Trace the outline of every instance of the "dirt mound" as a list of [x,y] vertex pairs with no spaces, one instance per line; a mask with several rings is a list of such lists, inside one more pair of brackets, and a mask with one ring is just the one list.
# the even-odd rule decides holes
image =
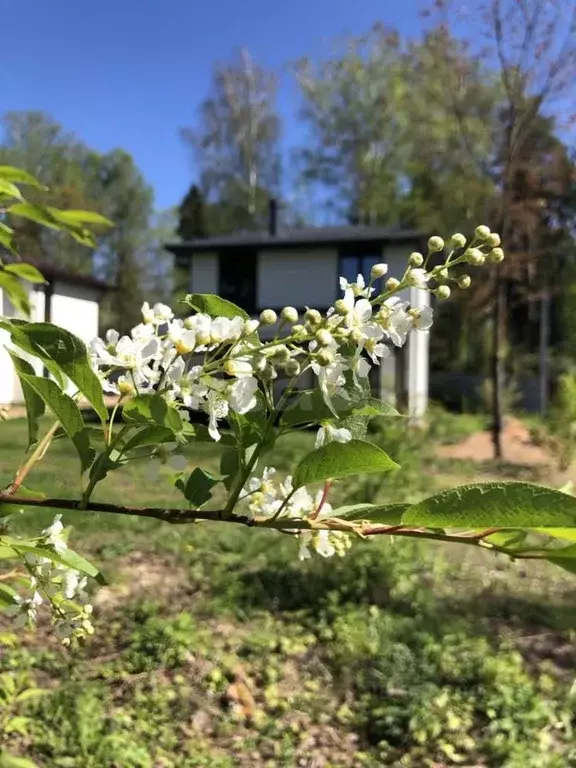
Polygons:
[[[536,445],[532,442],[529,430],[523,422],[513,417],[506,417],[502,437],[503,457],[506,462],[522,465],[536,465],[545,466],[554,464],[553,458],[544,447]],[[439,457],[481,462],[492,460],[494,456],[491,434],[488,430],[473,434],[456,444],[440,446],[437,451]]]

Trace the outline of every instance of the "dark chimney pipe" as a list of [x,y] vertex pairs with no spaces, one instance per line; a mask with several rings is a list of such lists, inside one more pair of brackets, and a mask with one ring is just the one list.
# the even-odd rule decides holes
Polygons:
[[268,227],[268,234],[273,237],[277,236],[277,212],[278,208],[277,201],[274,197],[269,200],[269,207],[268,214],[269,212]]

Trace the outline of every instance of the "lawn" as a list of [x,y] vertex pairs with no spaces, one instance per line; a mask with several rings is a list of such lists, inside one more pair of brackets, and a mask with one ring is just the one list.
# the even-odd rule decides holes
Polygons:
[[[517,565],[484,552],[402,540],[359,542],[345,559],[298,563],[296,544],[287,536],[217,524],[176,525],[77,512],[65,516],[75,548],[92,556],[111,582],[95,596],[96,636],[77,652],[61,649],[43,624],[36,633],[17,636],[3,623],[0,687],[0,721],[16,712],[26,718],[17,732],[4,736],[10,751],[43,766],[90,768],[231,768],[235,766],[368,766],[505,766],[509,768],[562,768],[576,764],[575,703],[570,693],[574,675],[575,580],[552,568]],[[530,472],[528,468],[486,466],[436,459],[437,442],[453,443],[479,424],[442,417],[434,420],[428,433],[407,431],[403,422],[381,424],[370,435],[404,467],[396,475],[348,482],[335,489],[341,500],[418,498],[454,480],[466,483],[474,473]],[[100,488],[98,499],[150,505],[180,503],[167,477],[151,482],[146,464],[113,474]],[[54,495],[71,495],[78,484],[78,462],[68,443],[57,441],[27,484]],[[0,425],[0,482],[6,483],[25,448],[25,423],[17,420]],[[287,472],[313,435],[291,436],[277,446],[269,462]],[[23,690],[35,685],[46,693],[10,708],[3,688],[9,679]],[[189,460],[207,468],[218,466],[218,447],[206,446]],[[35,510],[24,514],[23,523],[35,530],[52,516]]]

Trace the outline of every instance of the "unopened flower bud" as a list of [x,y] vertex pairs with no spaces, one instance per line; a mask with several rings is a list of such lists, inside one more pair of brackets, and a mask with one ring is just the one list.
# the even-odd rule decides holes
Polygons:
[[281,316],[283,320],[289,323],[293,324],[298,321],[298,312],[294,307],[288,306],[282,309]]
[[486,245],[490,246],[491,248],[495,248],[501,245],[501,240],[500,236],[496,233],[491,233],[486,239]]
[[346,303],[343,299],[340,299],[335,302],[334,306],[335,310],[339,315],[344,316],[348,314],[349,309]]
[[370,272],[372,278],[377,279],[383,277],[388,271],[388,265],[383,263],[378,263],[373,265],[371,269],[371,274]]
[[358,345],[363,343],[365,341],[365,337],[359,329],[355,328],[351,330],[349,337],[351,341]]
[[391,291],[397,289],[401,282],[397,279],[392,277],[386,281],[386,288]]
[[195,324],[195,320],[194,317],[196,316],[190,316],[184,319],[184,327],[189,330],[194,328]]
[[459,233],[454,233],[451,237],[449,241],[449,247],[453,248],[453,249],[465,247],[466,243],[466,238],[463,234]]
[[306,334],[306,330],[304,326],[300,324],[296,325],[294,325],[292,331],[294,335],[299,336],[304,335]]
[[331,345],[333,341],[333,336],[328,330],[324,329],[320,329],[315,333],[315,338],[319,345],[323,347],[326,347]]
[[491,235],[490,230],[488,226],[484,225],[481,225],[475,228],[475,237],[481,240],[485,240]]
[[184,355],[190,353],[194,348],[194,346],[186,343],[182,340],[179,340],[174,343],[175,348],[179,355]]
[[270,381],[276,379],[278,375],[275,369],[272,365],[268,364],[260,373],[259,371],[259,377],[264,381]]
[[259,373],[263,373],[266,368],[268,364],[267,359],[264,357],[259,357],[253,365],[254,370]]
[[500,263],[504,260],[505,256],[504,252],[502,248],[495,248],[490,251],[487,257],[491,263]]
[[445,245],[444,241],[441,237],[437,236],[432,236],[428,241],[428,249],[432,252],[438,252],[444,249]]
[[451,294],[451,291],[448,285],[441,285],[434,292],[436,296],[439,300],[445,300],[449,298]]
[[124,379],[120,379],[118,382],[118,389],[122,397],[131,395],[135,393],[134,385],[130,382]]
[[285,345],[280,345],[274,348],[273,348],[271,357],[272,357],[275,363],[281,363],[285,362],[290,359],[290,353],[288,349]]
[[308,323],[313,326],[318,325],[322,322],[322,317],[319,311],[315,309],[307,309],[305,313],[305,318]]
[[275,311],[271,309],[266,309],[261,312],[260,317],[260,322],[264,325],[272,325],[277,322],[277,315]]
[[300,364],[297,360],[291,359],[286,364],[285,369],[287,376],[295,376],[299,374],[301,370]]
[[252,374],[253,368],[249,362],[244,360],[239,360],[229,359],[224,364],[224,371],[231,376],[249,376]]
[[248,319],[244,324],[243,331],[244,335],[248,336],[253,334],[258,328],[260,324],[260,321],[256,319]]
[[443,267],[438,267],[433,270],[433,277],[437,280],[444,280],[448,279],[449,274],[447,268]]
[[468,263],[474,266],[480,266],[484,264],[485,260],[485,255],[477,248],[470,248],[465,252],[465,256]]
[[334,360],[334,354],[330,350],[326,349],[322,349],[316,354],[316,359],[319,364],[323,366],[327,366],[331,364]]
[[462,289],[467,289],[470,287],[471,283],[471,279],[469,275],[465,274],[464,274],[459,277],[458,277],[456,282],[457,282],[458,287]]
[[412,252],[409,257],[409,267],[421,267],[424,262],[424,258],[422,254],[418,252]]

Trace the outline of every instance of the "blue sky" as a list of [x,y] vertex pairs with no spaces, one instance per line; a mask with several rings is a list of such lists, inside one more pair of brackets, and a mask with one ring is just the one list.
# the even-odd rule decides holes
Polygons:
[[162,209],[178,202],[195,175],[191,160],[178,135],[179,127],[194,124],[197,107],[208,92],[213,62],[229,58],[235,48],[245,45],[261,64],[274,69],[280,77],[279,109],[284,120],[284,148],[297,143],[301,131],[297,123],[298,93],[285,65],[303,55],[322,56],[336,36],[366,31],[376,20],[397,28],[406,35],[417,35],[420,27],[418,16],[419,0],[243,0],[201,0],[4,0],[0,0],[4,28],[0,79],[0,111],[35,109],[49,112],[68,129],[102,152],[118,146],[130,151],[155,192],[157,208]]

